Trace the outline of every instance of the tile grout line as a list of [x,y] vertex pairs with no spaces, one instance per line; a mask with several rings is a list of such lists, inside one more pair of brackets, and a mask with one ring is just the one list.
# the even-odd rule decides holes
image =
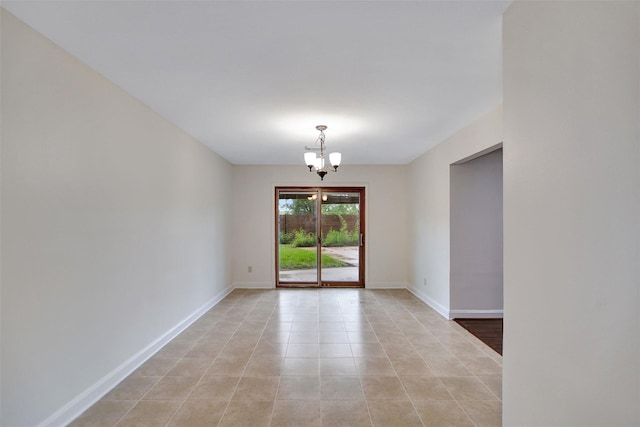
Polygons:
[[[139,403],[143,401],[145,396],[163,379],[167,377],[169,372],[175,367],[180,360],[184,359],[185,356],[210,330],[212,330],[221,319],[219,319],[211,325],[207,331],[202,333],[198,339],[193,342],[189,347],[171,366],[160,378],[156,383],[152,386],[139,398],[134,406],[118,420],[114,426],[121,422],[132,409]],[[193,390],[201,380],[204,375],[204,373],[213,363],[217,358],[217,354],[216,356],[205,370],[198,380],[178,406],[165,425],[168,425],[176,416]],[[237,303],[237,302],[227,309],[225,313],[231,310]],[[164,401],[166,400],[158,399],[158,401]],[[213,309],[212,307],[207,313]],[[230,337],[225,344],[229,341]]]
[[[451,397],[456,404],[463,412],[466,416],[469,421],[474,425],[472,426],[479,427],[460,403],[458,399],[453,396],[453,395],[442,381],[440,377],[437,374],[436,377],[440,383]],[[456,355],[452,353],[448,348],[447,350],[454,358],[462,363]],[[427,365],[432,369],[428,362],[424,358],[420,353],[418,353]],[[444,345],[438,336],[434,336],[440,344]],[[412,317],[416,317],[411,313]],[[415,346],[411,343],[414,348],[415,350]],[[468,371],[473,374],[470,370]],[[426,329],[424,325],[422,326]],[[468,368],[464,367],[468,370]]]
[[[442,381],[438,375],[433,371],[429,363],[425,360],[421,353],[419,353],[415,347],[415,343],[414,345],[407,337],[407,339],[409,343],[428,367],[431,369],[435,376],[434,376],[438,381],[444,388],[447,393],[451,396],[452,400],[456,402],[456,403],[463,411],[469,420],[473,425],[477,427],[477,425],[476,424],[461,406],[458,401],[450,392],[446,386]],[[412,404],[412,406],[418,415],[420,419],[424,426],[424,422],[425,422],[419,414],[413,400],[406,390],[406,388],[402,382],[403,381],[400,381]],[[428,331],[428,329],[418,321],[412,313],[407,310],[408,311],[410,315]],[[390,316],[391,319],[397,327],[398,326],[394,319]],[[406,337],[406,336],[403,331],[403,330],[398,327],[404,336]],[[402,304],[402,308],[406,310],[406,307]],[[434,337],[440,342],[439,338],[436,336]],[[453,353],[450,354],[455,357]],[[386,308],[385,311],[387,311]]]
[[[263,327],[255,347],[254,347],[244,368],[240,374],[238,381],[235,386],[230,396],[226,406],[217,424],[219,426],[222,422],[230,406],[234,396],[238,389],[239,385],[248,366],[249,361],[254,353],[256,348],[257,348],[257,344],[264,333],[266,326],[267,321]],[[256,302],[252,308],[256,306],[260,298],[258,298]],[[274,303],[271,313],[275,310],[275,305]],[[233,333],[237,332],[237,328]],[[243,319],[243,322],[246,317],[246,315]],[[269,424],[272,423],[270,419]],[[269,318],[272,316],[270,314]],[[239,323],[242,324],[242,322]]]
[[[231,339],[240,326],[242,322],[239,322],[238,326],[234,330],[230,337],[226,340],[224,345],[217,355],[211,361],[207,367],[200,376],[198,380],[192,387],[180,404],[177,409],[170,418],[165,424],[166,427],[173,421],[195,389],[201,382],[206,372],[210,369],[213,364],[218,358],[220,354],[228,344]],[[219,321],[224,318],[219,319],[196,341],[193,344],[190,348],[190,350],[210,331],[214,329]],[[238,303],[242,298],[242,297],[231,306],[227,309],[225,313],[227,313],[233,309]],[[181,360],[185,357],[183,355],[179,360]],[[187,352],[185,354],[188,354],[188,350]]]
[[[269,420],[269,426],[271,425],[273,421],[273,417],[275,410],[275,404],[278,394],[280,388],[282,373],[281,371],[278,377],[278,384],[277,384],[275,393],[272,407]],[[287,339],[287,348],[285,351],[285,355],[282,359],[285,359],[288,350],[288,347],[291,336],[291,330]],[[270,319],[277,305],[278,304],[275,304],[270,317]],[[264,334],[264,329],[266,329],[266,322],[262,333],[261,336]],[[285,363],[284,360],[282,362],[283,365]],[[255,348],[254,351],[255,353]],[[282,370],[282,365],[281,368]]]
[[[149,392],[152,389],[166,376],[166,373],[170,372],[175,366],[184,356],[188,351],[192,349],[195,345],[197,341],[195,341],[184,354],[173,363],[163,375],[159,376],[159,378],[146,392],[142,394],[128,410],[116,421],[113,424],[114,427],[118,425],[144,398]],[[150,357],[139,367],[136,370],[153,358],[158,353],[178,337],[174,337],[171,341],[167,342],[166,344]],[[135,371],[126,377],[125,380],[131,377],[131,376]],[[180,408],[176,409],[176,413],[178,412]],[[186,328],[185,330],[180,333],[185,331],[190,328]],[[175,415],[173,413],[171,420]]]
[[[362,376],[358,372],[358,377],[363,391],[363,395],[365,399],[365,405],[366,405],[370,420],[372,426],[374,425],[373,418],[371,413],[371,409],[362,382]],[[376,337],[378,343],[382,348],[390,365],[391,365],[395,373],[395,369],[391,363],[390,358],[389,360],[388,355],[382,346],[380,342],[379,337],[375,330],[371,325],[371,322],[368,315],[363,310],[363,314],[364,314],[371,329]],[[376,296],[376,301],[380,304],[378,299]],[[396,374],[397,377],[397,371]],[[404,385],[403,388],[404,391]],[[406,389],[405,392],[406,394]]]
[[[473,420],[468,412],[462,406],[457,398],[456,399],[453,395],[442,381],[440,377],[437,374],[436,377],[440,383],[445,389],[449,394],[457,405],[463,412],[466,416],[469,421],[476,427],[478,427],[477,423]],[[453,353],[448,349],[446,350],[457,360],[464,365],[464,363]],[[418,353],[427,365],[431,368],[429,364],[420,353]],[[438,341],[442,346],[443,344],[438,336],[435,336]],[[465,367],[475,378],[475,374],[465,366]],[[413,347],[415,348],[414,344],[410,342]],[[416,317],[411,313],[412,317]]]
[[[416,407],[415,406],[414,402],[405,386],[392,363],[390,357],[389,359],[388,354],[383,346],[383,350],[387,356],[392,367],[392,368],[396,374],[396,376],[408,398],[415,412],[423,426],[425,426],[425,422],[420,415]],[[398,327],[397,323],[391,315],[385,310],[393,323],[401,332],[403,336],[407,337],[406,336],[403,331],[403,330]],[[407,339],[408,343],[413,346],[413,344]],[[404,304],[403,307],[404,310]]]

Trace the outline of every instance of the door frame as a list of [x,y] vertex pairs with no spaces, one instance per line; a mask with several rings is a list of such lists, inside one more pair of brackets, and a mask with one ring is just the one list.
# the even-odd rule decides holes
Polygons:
[[[365,282],[366,218],[366,186],[275,186],[274,191],[274,234],[275,288],[308,287],[316,288],[325,287],[350,287],[365,288]],[[322,247],[320,242],[318,242],[317,249],[317,282],[289,282],[281,283],[279,276],[279,206],[279,193],[282,192],[307,192],[314,191],[318,192],[319,197],[317,199],[318,206],[316,224],[316,233],[318,236],[321,230],[322,212],[321,196],[323,192],[356,192],[360,194],[359,225],[361,237],[361,243],[359,247],[358,267],[359,269],[358,278],[358,282],[344,282],[322,281],[321,268],[321,259]]]

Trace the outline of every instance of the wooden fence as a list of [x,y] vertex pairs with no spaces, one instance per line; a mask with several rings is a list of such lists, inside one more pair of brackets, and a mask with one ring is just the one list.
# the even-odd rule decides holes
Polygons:
[[[315,217],[311,215],[280,215],[280,232],[291,233],[301,229],[305,230],[307,232],[315,233]],[[348,215],[326,215],[322,216],[322,223],[324,234],[330,230],[340,230],[342,226],[341,224],[340,217],[342,217],[346,222],[348,231],[352,232],[358,230],[359,224],[359,215]]]

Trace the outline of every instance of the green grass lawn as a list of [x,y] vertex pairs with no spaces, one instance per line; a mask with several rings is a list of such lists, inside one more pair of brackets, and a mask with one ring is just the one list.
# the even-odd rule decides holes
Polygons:
[[[315,268],[317,264],[316,261],[316,252],[314,251],[298,248],[294,248],[288,244],[280,244],[280,269],[283,270],[308,269]],[[326,254],[322,254],[322,264],[323,268],[340,267],[348,266],[349,264],[345,263]]]

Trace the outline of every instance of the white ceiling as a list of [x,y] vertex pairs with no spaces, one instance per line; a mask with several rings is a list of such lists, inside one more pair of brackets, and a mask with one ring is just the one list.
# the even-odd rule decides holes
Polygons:
[[344,164],[405,164],[501,102],[501,15],[510,2],[496,1],[103,1],[3,1],[3,7],[234,164],[303,164],[304,145],[314,145],[317,124],[327,124],[326,141],[329,151],[342,151]]

